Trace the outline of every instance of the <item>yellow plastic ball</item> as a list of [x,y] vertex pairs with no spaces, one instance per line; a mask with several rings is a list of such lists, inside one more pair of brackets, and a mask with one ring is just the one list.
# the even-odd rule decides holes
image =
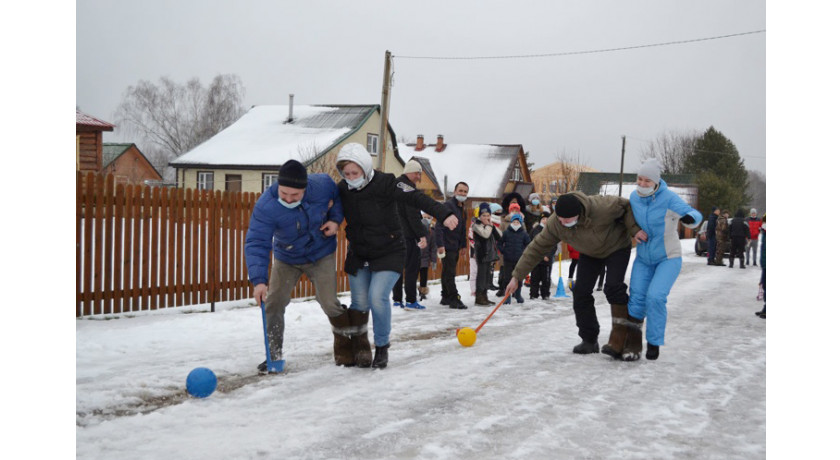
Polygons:
[[464,347],[471,347],[475,343],[476,339],[476,333],[474,329],[468,327],[466,328],[461,328],[457,330],[457,337],[460,344]]

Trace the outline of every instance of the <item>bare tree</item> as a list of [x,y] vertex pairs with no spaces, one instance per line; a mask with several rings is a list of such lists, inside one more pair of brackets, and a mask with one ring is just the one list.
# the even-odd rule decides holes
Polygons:
[[331,153],[320,155],[321,152],[314,143],[304,146],[298,146],[298,155],[302,164],[306,165],[308,173],[324,173],[329,175],[337,182],[342,180],[335,165],[336,153]]
[[578,189],[581,172],[592,170],[581,157],[579,152],[572,154],[565,151],[557,154],[558,166],[551,181],[552,185],[549,189],[553,195],[557,195],[567,193]]
[[679,174],[686,173],[686,160],[693,150],[696,139],[700,137],[699,132],[694,132],[682,133],[674,131],[670,131],[660,135],[656,140],[650,142],[647,146],[643,148],[640,155],[643,161],[650,158],[657,158],[663,166],[662,172],[666,174]]
[[238,75],[219,75],[215,77],[206,89],[196,77],[182,85],[162,76],[157,84],[143,79],[126,90],[116,113],[116,120],[119,130],[138,138],[131,140],[148,154],[157,168],[162,162],[164,169],[159,170],[167,177],[171,173],[165,165],[171,160],[197,146],[237,120],[244,112],[242,105],[245,90]]
[[758,171],[750,170],[748,173],[748,185],[747,192],[752,198],[749,207],[754,207],[759,211],[759,215],[766,211],[766,176]]

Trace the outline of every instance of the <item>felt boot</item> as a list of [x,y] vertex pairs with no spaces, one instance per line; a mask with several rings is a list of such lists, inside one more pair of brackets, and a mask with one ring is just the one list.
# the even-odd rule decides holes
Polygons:
[[348,308],[351,326],[355,327],[353,335],[351,336],[353,352],[355,358],[355,362],[358,367],[370,367],[372,358],[370,343],[368,339],[368,332],[367,327],[369,316],[369,312],[362,312]]
[[343,313],[338,316],[329,318],[334,336],[334,357],[336,365],[351,367],[357,365],[354,351],[352,338],[353,334],[356,329],[351,323],[350,316],[346,307],[342,305],[344,309]]
[[612,324],[612,328],[608,343],[602,347],[601,352],[610,356],[616,359],[622,359],[622,353],[624,349],[627,335],[628,309],[627,304],[611,304]]
[[628,320],[626,324],[626,339],[623,351],[622,352],[622,359],[625,361],[634,361],[639,359],[643,348],[642,337],[642,330],[643,320],[640,320],[628,315]]

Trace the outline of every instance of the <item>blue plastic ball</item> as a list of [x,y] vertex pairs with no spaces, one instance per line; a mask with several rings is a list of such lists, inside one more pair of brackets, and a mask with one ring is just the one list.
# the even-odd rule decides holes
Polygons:
[[189,374],[186,380],[186,388],[189,394],[198,398],[204,398],[210,395],[215,391],[217,384],[217,378],[213,371],[204,367],[200,367],[192,370]]

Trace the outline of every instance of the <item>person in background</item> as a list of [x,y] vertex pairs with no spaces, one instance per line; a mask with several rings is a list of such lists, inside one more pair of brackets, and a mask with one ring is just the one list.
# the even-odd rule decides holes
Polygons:
[[523,210],[523,214],[525,218],[526,231],[530,233],[540,221],[542,214],[544,211],[541,201],[540,195],[537,193],[531,193],[528,198],[528,204]]
[[[291,299],[292,292],[302,274],[306,274],[315,287],[316,299],[332,325],[334,337],[334,357],[336,365],[354,366],[353,341],[365,339],[352,324],[353,319],[336,296],[337,289],[335,255],[337,244],[336,235],[340,224],[344,219],[342,204],[334,181],[326,174],[307,174],[306,168],[297,160],[289,160],[280,167],[277,180],[260,196],[251,215],[249,227],[245,237],[244,252],[250,282],[254,285],[254,299],[258,305],[265,303],[265,329],[271,361],[283,361],[284,321],[285,310]],[[269,372],[264,361],[258,367],[259,373]],[[272,252],[274,260],[269,279],[269,265]]]
[[[501,233],[502,215],[503,209],[500,204],[496,203],[490,203],[491,218],[491,222]],[[501,284],[500,282],[498,286],[493,283],[493,278],[491,277],[489,289],[493,291],[499,291]],[[501,277],[501,272],[500,267],[496,267],[498,266],[501,260],[499,257],[499,262],[493,263],[492,271],[499,271],[498,277]]]
[[749,239],[746,250],[746,265],[750,265],[750,251],[752,254],[753,266],[757,266],[757,252],[759,244],[759,238],[762,222],[761,218],[757,218],[757,210],[754,208],[750,208],[750,217],[747,218],[747,222],[750,228]]
[[715,258],[713,265],[720,266],[726,266],[723,262],[723,256],[728,247],[731,254],[731,248],[729,242],[729,219],[730,215],[728,210],[723,210],[717,220],[715,228],[716,242]]
[[712,211],[707,219],[706,233],[707,245],[707,265],[715,265],[715,260],[717,244],[716,231],[717,220],[720,214],[720,209],[713,205]]
[[[530,295],[530,299],[536,299],[540,297],[544,300],[548,299],[550,295],[551,279],[551,271],[552,263],[556,254],[556,250],[557,246],[555,245],[534,268],[531,273]],[[543,229],[551,213],[543,212],[540,220],[536,226],[529,235],[531,240],[534,240]]]
[[647,319],[646,337],[648,344],[646,355],[647,360],[656,360],[659,355],[659,349],[664,343],[667,314],[667,298],[680,272],[682,264],[682,247],[679,239],[678,228],[680,221],[688,228],[695,228],[702,222],[702,215],[671,190],[660,176],[661,167],[657,159],[653,158],[644,162],[637,172],[637,186],[630,196],[630,202],[636,222],[642,230],[636,237],[636,253],[630,277],[630,295],[625,326],[624,341],[620,329],[615,337],[611,336],[608,355],[630,361],[638,360],[642,349],[642,324]]
[[[511,192],[503,196],[501,205],[502,209],[502,213],[500,227],[501,232],[504,233],[510,224],[512,212],[521,213],[521,209],[527,206],[526,200],[517,192]],[[505,279],[504,258],[499,259],[499,274],[498,283],[499,287],[496,293],[496,297],[504,297],[504,289],[509,280]]]
[[764,308],[755,314],[762,319],[766,319],[766,247],[766,212],[762,218],[762,223],[760,237],[761,241],[760,258],[760,264],[762,271],[760,281],[763,291]]
[[336,167],[343,180],[337,183],[346,222],[345,231],[348,244],[344,268],[347,274],[351,293],[350,309],[362,318],[358,324],[366,330],[368,315],[372,310],[375,353],[371,362],[369,348],[360,343],[356,351],[357,366],[364,367],[385,368],[388,363],[388,350],[390,346],[391,316],[390,293],[403,268],[406,250],[401,225],[398,218],[397,203],[402,202],[431,214],[448,229],[455,229],[458,225],[458,217],[449,209],[413,187],[398,181],[393,174],[373,170],[371,154],[360,143],[350,143],[343,146],[336,157]]
[[501,231],[492,224],[490,208],[487,203],[482,203],[479,207],[479,220],[473,224],[472,231],[475,242],[474,258],[477,264],[476,277],[476,289],[475,306],[482,306],[492,305],[487,296],[487,292],[489,288],[489,283],[492,278],[492,268],[495,261],[499,259],[497,247],[497,243],[502,236]]
[[453,309],[466,309],[467,307],[461,300],[455,281],[458,260],[461,256],[466,257],[468,219],[464,207],[470,187],[464,182],[458,182],[455,186],[453,196],[443,203],[450,212],[458,218],[457,225],[451,228],[446,225],[436,225],[436,234],[438,256],[443,266],[441,276],[441,305],[447,305]]
[[749,238],[749,226],[744,217],[744,210],[738,209],[729,227],[729,239],[730,243],[729,260],[729,268],[733,268],[735,258],[739,258],[741,270],[745,268],[744,257],[745,247]]
[[475,256],[475,241],[473,231],[473,227],[477,221],[479,223],[479,208],[475,208],[474,215],[467,230],[467,238],[469,246],[469,276],[468,276],[472,298],[476,296],[476,278],[478,267]]
[[[499,249],[504,259],[504,269],[506,272],[505,279],[510,279],[511,273],[531,240],[529,235],[525,228],[525,223],[524,218],[520,212],[512,212],[511,217],[510,224],[503,234],[499,242]],[[517,303],[523,303],[524,299],[521,295],[522,282],[518,282],[518,286],[512,296],[517,300]],[[511,303],[510,297],[504,302],[507,304]]]
[[626,312],[628,297],[624,279],[631,253],[633,236],[638,237],[642,230],[636,223],[628,199],[616,196],[586,195],[578,191],[560,195],[555,206],[555,218],[549,218],[545,227],[526,249],[513,271],[511,279],[506,288],[506,293],[512,293],[518,288],[518,284],[560,240],[573,245],[580,253],[577,280],[573,291],[573,305],[579,335],[582,341],[572,349],[575,354],[590,354],[599,353],[598,337],[600,330],[594,304],[593,289],[603,266],[607,266],[604,293],[613,308],[613,331],[621,317],[616,312]]
[[[420,210],[406,203],[398,202],[397,209],[406,249],[406,256],[403,272],[394,285],[393,292],[394,306],[414,310],[423,310],[427,308],[417,301],[417,280],[420,269],[420,251],[428,245]],[[416,160],[410,160],[405,165],[403,174],[397,178],[398,187],[409,188],[414,188],[422,181],[422,167]],[[405,293],[405,305],[402,301],[403,289]]]
[[436,239],[432,236],[434,233],[434,223],[431,217],[428,213],[422,212],[422,220],[427,243],[426,247],[421,249],[419,280],[419,286],[418,291],[420,300],[424,300],[427,298],[429,291],[428,287],[429,269],[436,270],[437,266],[437,252]]

